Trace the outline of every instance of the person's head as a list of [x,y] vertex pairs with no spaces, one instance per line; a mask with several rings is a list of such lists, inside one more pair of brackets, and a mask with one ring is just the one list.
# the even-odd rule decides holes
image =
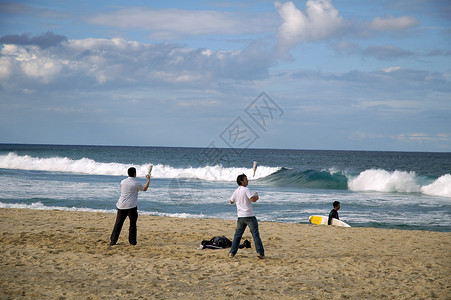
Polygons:
[[237,184],[240,186],[244,186],[245,188],[248,184],[247,176],[244,174],[242,174],[237,176]]
[[129,177],[136,177],[136,168],[132,167],[131,166],[128,170],[128,173]]
[[340,208],[340,202],[338,201],[334,201],[333,206],[335,210],[339,210]]

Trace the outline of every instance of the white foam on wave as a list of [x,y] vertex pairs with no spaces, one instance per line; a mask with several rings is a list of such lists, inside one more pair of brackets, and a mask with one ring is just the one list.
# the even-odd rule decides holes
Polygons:
[[[42,202],[38,202],[30,204],[16,204],[6,203],[0,202],[0,208],[17,208],[22,209],[45,210],[73,211],[76,212],[90,212],[107,213],[116,214],[118,210],[114,209],[103,209],[83,208],[71,207],[49,206],[45,206]],[[144,215],[161,216],[179,218],[209,218],[203,214],[176,213],[165,213],[157,212],[139,211],[139,215]]]
[[448,197],[451,198],[451,174],[446,174],[440,177],[432,183],[428,185],[421,187],[421,192],[425,194],[436,196]]
[[169,166],[157,165],[152,172],[152,176],[158,178],[195,178],[204,180],[223,181],[235,181],[237,176],[238,175],[243,173],[247,174],[249,180],[263,178],[281,169],[280,168],[260,166],[255,177],[250,176],[253,172],[252,168],[239,168],[233,167],[229,168],[225,168],[219,165],[194,168],[184,168],[186,169],[174,168]]
[[356,177],[348,179],[348,188],[353,191],[367,191],[390,192],[417,193],[421,193],[434,196],[449,197],[451,198],[451,174],[446,174],[440,177],[431,184],[423,186],[417,183],[417,178],[415,172],[397,171],[390,172],[385,170],[377,169],[370,169],[362,172]]
[[203,214],[199,214],[179,213],[172,213],[152,212],[145,212],[139,211],[140,215],[148,215],[165,217],[182,218],[186,219],[187,218],[192,218],[203,219],[207,218],[207,216]]
[[45,171],[58,172],[78,173],[96,175],[122,175],[127,174],[127,165],[116,163],[100,163],[88,158],[84,158],[77,160],[70,159],[66,157],[60,157],[42,158],[32,157],[27,155],[21,156],[11,152],[7,155],[0,155],[0,168],[11,169]]
[[111,210],[101,209],[84,208],[70,207],[50,206],[46,206],[41,202],[37,202],[30,204],[18,204],[6,203],[0,202],[0,208],[14,208],[25,209],[46,210],[53,210],[68,211],[89,212],[113,213],[117,213],[117,210],[109,209]]
[[[95,175],[104,175],[123,176],[127,174],[127,170],[131,165],[116,163],[102,163],[86,158],[75,160],[64,157],[41,158],[33,157],[27,155],[21,156],[14,153],[10,153],[7,155],[0,155],[0,168],[8,169],[31,170],[55,172],[62,172]],[[278,167],[273,167],[259,166],[255,177],[250,177],[253,172],[252,168],[226,168],[219,165],[194,168],[175,168],[170,166],[159,164],[155,164],[152,170],[152,177],[157,178],[195,178],[204,180],[221,181],[235,181],[238,174],[244,173],[248,175],[249,180],[263,178],[281,169]],[[144,177],[148,171],[148,164],[144,164],[136,166],[138,177]]]
[[357,177],[348,179],[348,188],[353,191],[368,191],[391,192],[421,192],[421,186],[417,184],[415,172],[397,171],[389,172],[385,170],[377,169],[372,169],[361,172]]

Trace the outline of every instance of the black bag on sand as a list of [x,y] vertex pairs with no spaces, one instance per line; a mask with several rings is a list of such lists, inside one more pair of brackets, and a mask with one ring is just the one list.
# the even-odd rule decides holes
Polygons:
[[[230,248],[232,244],[232,243],[229,239],[224,236],[220,236],[222,237],[215,237],[210,240],[203,240],[201,243],[202,249],[208,248],[211,249],[221,249]],[[239,246],[240,249],[245,248],[251,248],[250,242],[246,239],[245,242]]]
[[215,237],[210,240],[204,240],[200,243],[203,247],[202,249],[206,248],[213,249],[223,249],[231,247],[232,243],[229,239],[224,236],[220,236],[222,237]]

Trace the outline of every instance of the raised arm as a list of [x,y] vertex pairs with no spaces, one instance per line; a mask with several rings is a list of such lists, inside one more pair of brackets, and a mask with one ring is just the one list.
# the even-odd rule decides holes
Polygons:
[[143,191],[147,191],[148,188],[150,183],[150,175],[146,175],[147,181],[143,189]]

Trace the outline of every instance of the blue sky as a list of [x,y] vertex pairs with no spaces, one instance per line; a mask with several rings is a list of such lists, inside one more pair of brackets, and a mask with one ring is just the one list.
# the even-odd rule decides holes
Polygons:
[[418,151],[451,151],[451,2],[427,0],[379,0],[237,1],[0,1],[0,143],[31,143],[151,146],[232,147],[350,150]]

